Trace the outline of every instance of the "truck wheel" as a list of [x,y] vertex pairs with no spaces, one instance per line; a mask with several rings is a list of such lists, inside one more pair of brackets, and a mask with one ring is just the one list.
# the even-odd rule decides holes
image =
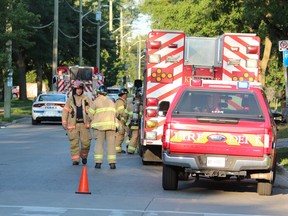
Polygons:
[[181,171],[182,172],[179,172],[178,176],[178,180],[186,181],[189,180],[190,173],[185,172]]
[[163,166],[162,179],[162,186],[164,190],[177,190],[178,186],[178,174],[177,170],[173,166],[169,166],[164,164]]
[[257,193],[260,195],[267,196],[271,196],[273,187],[273,184],[271,182],[267,181],[258,181],[257,186]]

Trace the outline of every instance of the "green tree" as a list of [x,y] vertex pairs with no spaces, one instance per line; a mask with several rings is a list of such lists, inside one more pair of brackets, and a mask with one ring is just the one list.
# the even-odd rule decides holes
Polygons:
[[262,45],[262,50],[264,50],[264,45],[265,38],[269,38],[272,43],[271,57],[268,63],[268,68],[266,72],[266,86],[275,88],[278,94],[283,93],[284,88],[282,66],[282,53],[278,52],[278,41],[287,39],[288,25],[284,17],[288,17],[287,1],[283,0],[272,0],[268,1],[256,0],[182,0],[144,0],[141,6],[141,12],[151,15],[152,23],[152,28],[161,29],[182,30],[187,34],[193,36],[207,36],[211,37],[220,35],[226,32],[239,33],[255,33],[261,37]]

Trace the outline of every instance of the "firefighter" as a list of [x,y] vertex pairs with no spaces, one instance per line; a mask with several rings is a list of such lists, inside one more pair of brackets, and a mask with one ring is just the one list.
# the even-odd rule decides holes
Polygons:
[[[77,80],[72,84],[72,95],[67,101],[63,109],[62,118],[62,125],[65,130],[67,130],[67,134],[70,141],[70,149],[72,164],[75,165],[79,165],[80,159],[82,157],[82,164],[86,165],[92,137],[90,130],[90,119],[88,115],[88,107],[92,104],[90,99],[84,94],[84,85],[81,81]],[[81,144],[81,149],[79,146],[79,140]]]
[[140,127],[140,121],[142,114],[142,110],[143,108],[141,100],[142,98],[140,92],[136,92],[134,99],[133,97],[133,101],[130,105],[129,103],[127,109],[129,117],[129,118],[126,124],[129,126],[129,131],[128,140],[126,141],[127,147],[127,153],[130,154],[134,154],[137,148],[138,143],[139,139]]
[[119,122],[116,116],[116,107],[114,102],[106,96],[107,94],[107,90],[106,86],[102,85],[96,90],[97,97],[89,109],[89,115],[92,120],[91,127],[94,131],[94,137],[96,141],[94,149],[94,154],[95,168],[100,169],[103,162],[104,154],[104,142],[106,142],[107,159],[110,167],[110,169],[116,169],[116,159],[115,138],[115,134],[116,130],[119,126]]
[[119,96],[115,103],[116,107],[117,115],[117,117],[121,124],[121,130],[119,130],[116,134],[115,138],[116,150],[117,153],[126,153],[126,151],[122,149],[122,142],[124,141],[125,131],[125,124],[127,120],[127,115],[126,110],[127,104],[128,90],[125,88],[121,88],[118,95]]

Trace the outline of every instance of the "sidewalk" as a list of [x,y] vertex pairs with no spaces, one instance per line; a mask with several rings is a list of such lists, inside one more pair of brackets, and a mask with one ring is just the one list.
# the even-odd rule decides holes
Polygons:
[[283,139],[278,139],[277,142],[277,147],[276,145],[277,148],[288,147],[288,138],[281,138]]

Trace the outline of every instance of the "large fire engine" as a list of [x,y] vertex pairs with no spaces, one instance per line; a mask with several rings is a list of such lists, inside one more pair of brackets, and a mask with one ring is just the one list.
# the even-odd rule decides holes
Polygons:
[[65,93],[69,96],[71,95],[72,91],[71,85],[73,84],[75,80],[81,80],[84,84],[85,85],[84,90],[88,97],[90,97],[93,101],[95,98],[95,94],[93,94],[93,91],[99,86],[104,84],[104,77],[103,73],[98,73],[98,68],[94,67],[86,66],[60,66],[57,70],[57,91]]
[[247,80],[251,82],[257,82],[258,80],[260,57],[260,38],[254,34],[238,33],[226,33],[218,37],[213,38],[207,37],[190,37],[181,31],[153,30],[148,35],[146,46],[146,68],[144,73],[143,90],[143,112],[140,135],[139,151],[143,164],[150,162],[162,162],[161,155],[163,128],[165,118],[168,108],[178,89],[181,85],[189,83],[190,79],[199,79],[241,81]]

